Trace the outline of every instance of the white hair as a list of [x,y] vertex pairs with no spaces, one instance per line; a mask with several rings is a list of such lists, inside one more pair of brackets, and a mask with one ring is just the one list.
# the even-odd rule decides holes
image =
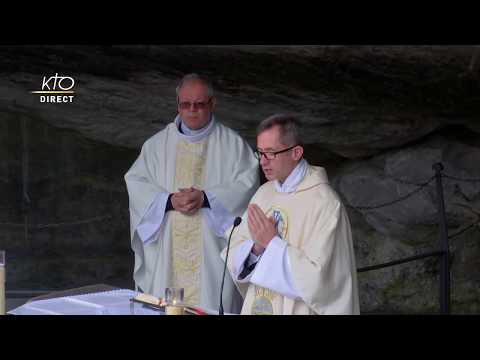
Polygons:
[[176,91],[177,99],[180,91],[186,82],[194,81],[198,81],[206,85],[207,89],[207,96],[211,99],[214,95],[214,91],[210,81],[205,76],[199,75],[195,73],[192,73],[185,75],[180,81],[177,87],[176,86]]

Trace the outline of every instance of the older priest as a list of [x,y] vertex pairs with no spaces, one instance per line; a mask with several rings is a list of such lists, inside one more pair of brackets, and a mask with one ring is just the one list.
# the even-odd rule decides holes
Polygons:
[[[258,187],[258,164],[250,147],[237,133],[216,121],[213,111],[215,104],[212,87],[206,79],[194,74],[184,77],[177,88],[178,115],[172,123],[145,142],[138,158],[125,176],[130,202],[131,228],[131,245],[135,255],[134,278],[137,287],[144,292],[163,298],[165,287],[181,287],[185,289],[185,302],[212,309],[218,309],[223,265],[220,253],[227,243],[223,235],[236,217],[244,212],[250,198]],[[240,312],[242,300],[231,279],[227,277],[224,292],[225,312]]]

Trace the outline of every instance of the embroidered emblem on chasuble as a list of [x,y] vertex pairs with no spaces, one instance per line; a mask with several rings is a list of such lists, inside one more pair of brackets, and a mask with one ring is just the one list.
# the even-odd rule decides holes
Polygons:
[[[203,237],[201,216],[199,211],[192,215],[185,215],[173,210],[171,227],[172,231],[171,235],[172,243],[172,287],[184,287],[184,301],[187,303],[196,304],[200,302],[200,291],[201,287],[200,280],[201,265],[203,261]],[[206,152],[207,142],[195,143],[190,143],[183,141],[179,141],[177,145],[176,153],[175,192],[180,188],[189,188],[192,186],[198,189],[203,189],[205,173],[204,169],[206,160]]]
[[[255,286],[255,292],[254,299],[252,304],[251,313],[255,315],[270,315],[274,314],[273,307],[273,300],[277,297],[281,295],[269,289],[257,286]],[[287,241],[288,219],[286,211],[277,206],[272,206],[266,213],[266,217],[274,217],[275,223],[279,237],[286,241]]]

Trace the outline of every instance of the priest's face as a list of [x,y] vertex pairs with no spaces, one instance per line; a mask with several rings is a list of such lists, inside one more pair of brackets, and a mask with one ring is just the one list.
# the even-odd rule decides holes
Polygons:
[[[280,128],[276,125],[269,129],[262,131],[257,137],[257,150],[266,154],[260,156],[260,165],[268,181],[277,180],[283,183],[299,162],[303,154],[303,148],[300,146],[293,146],[297,144],[283,144]],[[276,152],[284,150],[290,148],[292,149],[280,153],[274,154]]]
[[189,129],[196,130],[200,129],[209,123],[215,105],[215,99],[208,96],[208,88],[202,81],[194,80],[184,83],[178,94],[178,113]]

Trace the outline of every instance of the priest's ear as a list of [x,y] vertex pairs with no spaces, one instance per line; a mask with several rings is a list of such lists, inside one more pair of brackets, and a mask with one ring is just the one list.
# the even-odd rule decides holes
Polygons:
[[292,156],[295,161],[299,161],[302,157],[304,152],[304,149],[302,145],[298,145],[292,149]]
[[216,99],[215,97],[211,97],[210,101],[211,111],[211,112],[215,112],[214,111],[216,104]]

